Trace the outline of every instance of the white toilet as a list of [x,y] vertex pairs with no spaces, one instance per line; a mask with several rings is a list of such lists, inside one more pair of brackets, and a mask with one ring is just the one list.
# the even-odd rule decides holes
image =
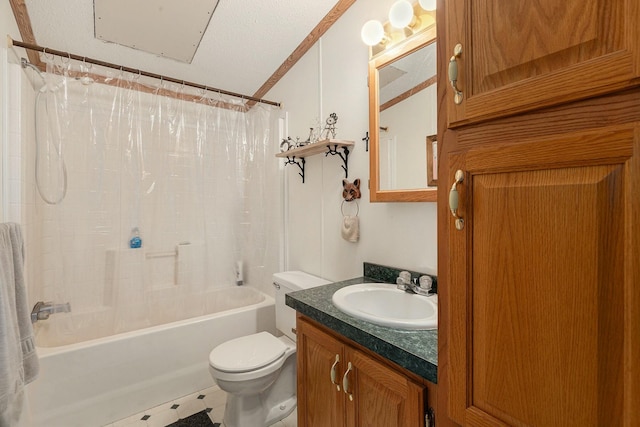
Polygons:
[[228,393],[224,416],[225,427],[254,427],[268,426],[288,416],[296,408],[296,374],[295,311],[285,304],[285,294],[297,290],[305,289],[330,283],[326,280],[300,271],[291,271],[273,274],[273,283],[276,289],[276,328],[285,335],[276,337],[266,331],[230,340],[215,347],[209,355],[209,371],[220,388]]

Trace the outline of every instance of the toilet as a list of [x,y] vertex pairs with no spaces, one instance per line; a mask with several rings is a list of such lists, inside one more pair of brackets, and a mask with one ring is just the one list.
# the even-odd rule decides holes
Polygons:
[[276,295],[276,328],[285,335],[277,337],[267,332],[262,332],[233,339],[219,345],[212,350],[209,356],[209,369],[213,378],[220,388],[228,393],[224,416],[225,427],[268,426],[288,416],[296,408],[296,363],[295,310],[285,305],[285,293],[331,283],[327,280],[299,271],[290,271],[274,274],[273,279]]

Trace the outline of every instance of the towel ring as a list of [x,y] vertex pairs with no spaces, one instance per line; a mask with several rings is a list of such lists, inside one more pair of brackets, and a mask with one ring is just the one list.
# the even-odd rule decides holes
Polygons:
[[[341,212],[344,217],[345,215],[343,209],[345,202],[348,202],[345,200],[343,200],[341,206]],[[355,216],[358,216],[359,212],[359,205],[356,199],[355,202],[357,208]]]

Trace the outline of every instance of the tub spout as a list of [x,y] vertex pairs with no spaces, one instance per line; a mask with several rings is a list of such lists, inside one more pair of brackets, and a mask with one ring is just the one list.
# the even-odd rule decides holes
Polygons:
[[59,304],[55,304],[51,302],[44,302],[40,301],[35,304],[32,310],[31,315],[31,320],[33,324],[39,320],[44,320],[48,319],[50,315],[54,313],[71,312],[70,302]]

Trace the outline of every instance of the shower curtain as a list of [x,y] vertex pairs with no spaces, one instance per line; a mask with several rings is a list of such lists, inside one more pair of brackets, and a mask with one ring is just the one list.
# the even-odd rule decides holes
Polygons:
[[[48,60],[44,85],[36,94],[36,188],[39,194],[34,204],[39,219],[32,230],[41,236],[41,248],[27,248],[40,263],[29,263],[31,277],[44,301],[70,302],[73,313],[56,315],[58,332],[69,343],[205,314],[203,294],[222,286],[235,285],[234,270],[237,261],[243,261],[246,284],[270,283],[270,275],[278,269],[279,214],[278,165],[275,159],[277,111],[274,107],[225,99],[217,94],[159,81],[144,80],[137,74],[110,71],[59,58]],[[186,99],[165,96],[169,90]]]

